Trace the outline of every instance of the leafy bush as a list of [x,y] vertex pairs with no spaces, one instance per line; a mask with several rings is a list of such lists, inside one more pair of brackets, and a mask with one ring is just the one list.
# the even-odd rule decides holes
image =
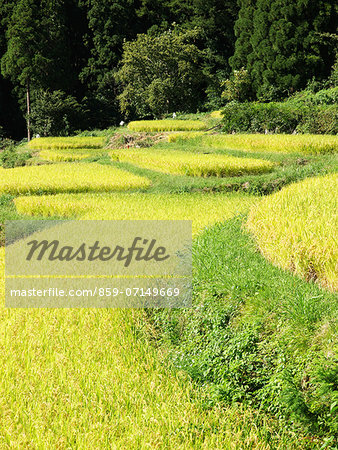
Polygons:
[[81,128],[83,124],[85,112],[83,108],[74,97],[66,95],[63,91],[45,91],[41,90],[36,92],[33,98],[30,118],[31,120],[31,129],[34,134],[38,134],[42,136],[66,136]]
[[304,116],[302,122],[298,125],[297,130],[303,133],[328,134],[338,134],[338,104],[333,105],[313,107],[308,109],[306,116]]
[[159,117],[165,114],[177,111],[194,111],[203,97],[205,77],[202,71],[200,62],[202,58],[202,53],[195,44],[198,38],[198,32],[194,30],[182,32],[175,28],[157,35],[139,34],[135,41],[124,43],[121,65],[116,77],[117,82],[122,91],[119,97],[121,111],[128,116],[135,114],[140,117],[154,116]]
[[12,168],[26,165],[26,161],[32,156],[29,152],[20,150],[15,144],[13,140],[5,139],[0,142],[0,165],[5,168]]
[[323,89],[315,93],[311,89],[306,89],[297,93],[288,100],[288,102],[293,104],[298,102],[301,103],[309,103],[317,105],[330,105],[338,103],[338,87],[331,87],[333,88]]
[[251,89],[251,81],[248,72],[244,67],[239,70],[234,70],[232,76],[224,82],[223,87],[225,88],[222,93],[222,97],[228,101],[237,101],[241,102],[247,100],[252,96]]
[[256,102],[250,103],[237,103],[233,102],[226,105],[223,111],[223,131],[228,132],[239,132],[262,133],[266,132],[279,133],[284,133],[303,132],[317,134],[338,134],[338,104],[333,104],[324,106],[317,96],[317,103],[302,101],[295,99],[284,102],[280,102],[260,103]]
[[142,167],[167,173],[182,175],[208,177],[209,176],[223,177],[228,176],[240,176],[246,174],[257,174],[269,172],[273,169],[274,164],[268,161],[250,158],[242,158],[225,155],[194,153],[175,151],[168,153],[167,151],[143,149],[134,149],[130,150],[114,150],[111,154],[112,158],[122,161],[126,161]]
[[279,266],[293,271],[309,280],[316,280],[333,289],[338,289],[337,263],[338,259],[338,247],[336,237],[336,232],[338,228],[337,205],[338,175],[334,174],[323,177],[312,178],[285,188],[281,191],[265,199],[249,212],[248,227],[255,237],[258,245],[263,254],[271,261]]
[[267,132],[282,133],[291,133],[295,131],[302,117],[303,113],[302,107],[296,108],[286,103],[239,103],[231,102],[223,109],[223,131],[228,132],[238,132],[261,133]]
[[176,131],[203,130],[207,127],[202,121],[194,120],[148,120],[146,121],[133,121],[128,124],[128,128],[133,131],[151,131],[155,132],[166,131]]
[[147,178],[138,176],[125,171],[110,166],[97,164],[56,164],[52,165],[34,166],[22,168],[20,167],[6,170],[0,168],[0,193],[13,194],[48,193],[53,194],[59,192],[103,192],[127,190],[147,187],[151,184]]

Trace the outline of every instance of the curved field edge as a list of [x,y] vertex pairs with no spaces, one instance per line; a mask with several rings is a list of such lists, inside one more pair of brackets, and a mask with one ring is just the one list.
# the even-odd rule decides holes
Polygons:
[[0,168],[0,194],[20,194],[49,193],[54,194],[58,192],[104,192],[148,188],[152,182],[148,179],[131,173],[119,168],[95,163],[72,164],[62,163],[48,165],[24,167],[6,169]]
[[206,407],[205,395],[184,372],[169,371],[163,363],[163,358],[145,337],[143,312],[120,310],[59,310],[45,309],[35,310],[5,309],[3,305],[4,291],[4,249],[0,249],[0,350],[0,374],[2,381],[0,388],[0,445],[4,448],[27,448],[33,445],[37,448],[106,448],[110,446],[118,448],[230,448],[246,444],[258,449],[287,448],[288,443],[293,443],[295,448],[302,448],[299,444],[299,435],[281,429],[277,421],[268,418],[256,411],[238,406],[225,408],[218,404],[211,407]]
[[30,149],[35,150],[77,149],[85,148],[88,149],[98,149],[103,147],[105,143],[106,139],[105,137],[77,136],[72,137],[41,137],[32,139],[27,145]]
[[219,134],[198,136],[188,132],[186,133],[174,133],[168,136],[168,142],[174,142],[195,141],[199,144],[208,147],[220,148],[246,151],[251,152],[257,151],[264,152],[298,153],[309,154],[328,154],[338,152],[338,137],[329,135],[308,135],[272,134],[265,135],[261,134]]
[[151,132],[160,131],[183,131],[190,130],[197,131],[206,129],[206,125],[204,122],[197,120],[176,120],[153,120],[137,121],[133,121],[128,124],[128,129],[139,132],[140,131],[147,131]]
[[337,241],[338,219],[338,173],[307,179],[299,183],[293,184],[259,202],[250,210],[247,227],[254,236],[260,250],[267,259],[280,267],[292,271],[308,280],[317,281],[332,290],[338,290],[338,245]]
[[216,177],[237,176],[249,174],[260,174],[272,171],[274,165],[272,162],[259,159],[234,157],[227,155],[189,153],[176,150],[170,153],[162,150],[134,149],[132,150],[115,150],[110,153],[113,160],[128,162],[144,168],[155,170],[169,174],[206,177],[214,176]]
[[337,432],[335,417],[337,410],[337,330],[338,300],[336,295],[321,289],[316,284],[307,282],[272,265],[257,251],[253,239],[243,228],[246,218],[236,218],[210,228],[196,238],[193,249],[194,273],[194,296],[192,309],[149,311],[149,319],[157,331],[158,344],[164,349],[170,362],[176,369],[184,370],[208,391],[209,401],[239,402],[259,408],[269,414],[273,414],[285,420],[285,426],[309,432],[312,437],[310,441],[303,441],[304,448],[319,448],[319,442],[334,445],[334,437]]
[[56,162],[69,162],[78,161],[92,157],[104,157],[105,153],[104,149],[63,149],[59,150],[41,150],[39,153],[39,157],[47,161]]
[[206,195],[201,193],[191,194],[153,194],[133,193],[131,194],[103,194],[99,195],[87,194],[59,194],[51,196],[35,196],[19,197],[14,200],[17,211],[21,214],[32,216],[49,217],[53,216],[60,217],[74,217],[83,219],[108,220],[192,220],[192,227],[194,236],[203,229],[217,222],[226,220],[241,212],[245,212],[257,199],[251,196],[239,193]]

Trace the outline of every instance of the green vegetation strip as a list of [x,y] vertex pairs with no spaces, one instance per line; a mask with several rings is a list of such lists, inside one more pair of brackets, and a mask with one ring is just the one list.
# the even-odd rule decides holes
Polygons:
[[[196,238],[193,248],[194,286],[193,307],[188,309],[149,311],[149,317],[156,328],[159,341],[171,364],[178,369],[187,371],[189,375],[207,389],[210,402],[222,400],[231,404],[241,402],[258,407],[267,413],[277,415],[284,423],[281,428],[307,431],[312,436],[307,439],[300,438],[298,444],[304,448],[319,449],[323,443],[328,448],[333,445],[337,429],[336,415],[337,411],[337,345],[338,339],[336,319],[338,312],[337,295],[323,290],[316,284],[307,282],[270,264],[256,249],[255,243],[249,234],[244,231],[242,218],[236,218],[210,228]],[[277,448],[294,448],[292,443]]]

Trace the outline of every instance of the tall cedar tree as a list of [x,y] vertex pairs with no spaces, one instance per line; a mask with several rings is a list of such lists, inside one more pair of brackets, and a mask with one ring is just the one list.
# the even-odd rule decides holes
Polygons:
[[73,93],[78,82],[78,74],[74,69],[73,61],[77,58],[71,51],[73,45],[68,45],[69,27],[65,13],[74,2],[64,0],[21,0],[15,4],[8,22],[6,34],[7,42],[7,47],[1,61],[1,70],[3,75],[9,78],[20,93],[23,87],[25,91],[27,110],[27,135],[30,140],[30,114],[31,94],[37,89],[54,90],[62,89]]
[[122,45],[124,41],[133,39],[137,33],[135,26],[137,19],[134,0],[83,0],[82,3],[87,7],[87,17],[89,30],[90,34],[91,56],[88,61],[87,67],[83,70],[82,77],[87,79],[87,84],[95,86],[103,82],[106,72],[112,70],[117,66],[122,54]]
[[229,73],[229,65],[228,61],[229,57],[233,55],[235,42],[234,27],[238,12],[238,7],[235,0],[193,0],[193,12],[194,16],[191,20],[193,26],[199,28],[204,31],[204,47],[208,61],[207,63],[211,74],[214,74],[221,70]]
[[122,55],[124,41],[135,39],[137,34],[140,30],[136,11],[139,6],[139,2],[134,0],[80,0],[81,5],[85,8],[87,14],[88,32],[86,39],[90,54],[87,63],[80,74],[80,78],[87,89],[85,101],[92,124],[98,127],[110,126],[113,121],[117,121],[118,115],[117,89],[115,85],[114,74]]
[[[13,90],[13,86],[9,80],[3,78],[0,71],[0,139],[2,135],[6,136],[10,136],[14,138],[21,138],[25,131],[25,124],[19,106],[15,97],[12,92]],[[12,10],[15,4],[15,0],[10,1],[8,0],[0,0],[0,58],[6,51],[7,46],[5,32],[7,28],[7,25],[12,13]]]
[[27,110],[27,131],[28,141],[30,138],[30,101],[31,85],[37,83],[49,62],[43,55],[41,51],[41,44],[42,40],[40,22],[39,6],[37,1],[33,0],[20,0],[14,7],[13,12],[9,21],[6,35],[7,39],[7,51],[3,56],[1,62],[1,69],[4,76],[10,78],[14,83],[18,83],[25,88],[26,92]]
[[238,0],[239,10],[237,19],[234,26],[234,33],[236,37],[234,55],[230,58],[230,62],[232,69],[239,70],[248,66],[248,56],[253,53],[253,49],[251,39],[254,30],[253,21],[257,0]]
[[337,8],[335,0],[322,0],[315,2],[308,0],[257,0],[255,10],[252,0],[241,0],[241,8],[236,26],[237,41],[235,54],[231,61],[234,69],[246,66],[253,81],[254,88],[259,98],[264,98],[267,92],[274,90],[277,96],[282,97],[304,87],[309,79],[315,76],[321,78],[328,76],[334,59],[334,52],[321,37],[322,33],[335,31],[337,14]]

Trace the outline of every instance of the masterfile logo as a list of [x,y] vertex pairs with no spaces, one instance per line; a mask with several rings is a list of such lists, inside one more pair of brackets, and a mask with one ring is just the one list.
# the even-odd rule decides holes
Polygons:
[[162,246],[158,246],[156,238],[151,240],[140,237],[135,237],[130,247],[125,248],[119,245],[111,247],[102,245],[97,240],[92,246],[84,242],[78,247],[68,246],[62,246],[59,240],[55,240],[50,242],[46,240],[33,240],[27,243],[30,248],[26,260],[31,261],[35,259],[41,261],[44,257],[51,261],[59,260],[68,262],[73,260],[80,261],[109,261],[113,259],[123,262],[124,267],[129,267],[132,260],[139,261],[149,261],[153,259],[157,262],[161,262],[166,260],[171,257],[167,252],[166,248]]

